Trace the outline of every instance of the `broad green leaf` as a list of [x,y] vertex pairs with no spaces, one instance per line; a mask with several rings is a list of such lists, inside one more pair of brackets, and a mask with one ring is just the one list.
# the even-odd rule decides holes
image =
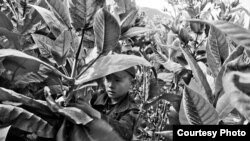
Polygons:
[[220,119],[223,119],[228,116],[228,114],[235,108],[231,105],[230,101],[233,96],[233,94],[234,96],[236,92],[231,92],[233,93],[224,93],[218,100],[216,104],[216,110]]
[[1,133],[0,137],[0,141],[6,141],[7,136],[10,128],[12,126],[9,126],[5,127],[0,127],[0,133]]
[[39,70],[40,64],[39,62],[29,59],[18,59],[11,57],[13,58],[8,57],[10,58],[5,58],[2,62],[3,65],[5,69],[10,70],[13,72],[13,79],[19,75],[23,75],[30,72],[37,72]]
[[173,60],[169,60],[164,63],[161,64],[165,67],[163,68],[165,68],[170,71],[173,72],[178,72],[182,70],[184,68],[179,64],[178,63],[171,61]]
[[55,60],[56,60],[59,65],[65,65],[66,63],[66,61],[67,57],[72,56],[71,52],[69,51],[72,49],[72,45],[71,44],[73,41],[73,39],[71,35],[72,35],[70,31],[68,30],[64,30],[57,38],[54,43],[54,45],[52,49],[51,50],[52,55]]
[[87,129],[80,125],[73,125],[73,129],[71,130],[70,139],[72,141],[91,141],[91,139],[87,131]]
[[58,38],[54,41],[47,37],[43,35],[36,34],[32,34],[33,39],[38,47],[41,54],[43,56],[48,58],[52,56],[58,64],[59,65],[65,65],[67,57],[72,56],[72,52],[69,51],[73,49],[72,45],[73,39],[72,35],[71,37],[71,32],[67,30],[65,30],[57,37]]
[[46,0],[46,1],[50,8],[54,12],[59,16],[68,28],[69,28],[73,27],[71,25],[72,22],[69,10],[69,7],[71,0]]
[[191,89],[187,87],[185,87],[183,95],[183,103],[185,116],[186,116],[189,122],[189,124],[196,125],[208,125],[206,124],[214,125],[218,124],[219,118],[217,113],[213,106],[205,99],[202,96]]
[[46,87],[44,90],[45,92],[46,100],[50,109],[54,112],[58,113],[58,114],[62,115],[73,123],[76,124],[86,125],[88,123],[93,120],[90,116],[88,116],[85,112],[80,109],[76,107],[63,107],[56,103],[51,96],[51,94],[49,88]]
[[172,82],[174,77],[174,73],[169,73],[161,72],[163,73],[158,73],[157,76],[158,78],[166,82]]
[[[61,125],[59,129],[58,130],[57,134],[56,135],[56,141],[67,141],[68,139],[67,138],[70,133],[68,132],[70,132],[69,129],[69,124],[67,120],[65,118]],[[68,128],[65,127],[68,125]]]
[[244,93],[243,93],[240,91],[234,91],[232,95],[231,93],[230,100],[230,105],[232,105],[234,109],[235,108],[236,108],[240,114],[244,116],[247,120],[250,120],[250,110],[249,112],[250,106],[250,97]]
[[[25,18],[23,22],[24,23],[23,25],[19,24],[17,26],[17,30],[18,30],[20,34],[24,35],[25,33],[29,32],[30,29],[34,28],[37,24],[38,22],[42,21],[42,17],[40,15],[36,10],[32,9],[28,14],[27,12]],[[46,3],[44,0],[40,0],[42,1],[37,1],[33,4],[41,7],[46,7],[47,4]]]
[[14,30],[13,29],[13,26],[11,22],[7,16],[2,12],[0,10],[0,20],[1,18],[0,23],[0,27],[8,29],[10,31]]
[[216,63],[216,61],[215,57],[214,57],[212,52],[210,48],[210,46],[207,41],[206,45],[206,49],[207,61],[208,66],[210,69],[213,77],[219,76],[218,75],[221,65],[221,63]]
[[121,32],[122,34],[130,28],[134,23],[138,13],[138,10],[132,10],[121,22],[120,24],[121,28]]
[[18,102],[21,103],[30,109],[33,109],[34,112],[40,113],[44,115],[53,117],[54,115],[51,111],[47,106],[46,102],[45,101],[37,100],[33,99],[22,94],[17,93],[11,90],[0,87],[0,100],[1,102],[6,101]]
[[168,111],[167,116],[169,121],[169,125],[180,125],[179,116],[179,114],[176,110],[176,109],[171,106],[169,109],[169,113]]
[[115,18],[107,11],[103,8],[99,10],[98,10],[95,16],[93,27],[95,36],[95,43],[98,49],[98,53],[107,54],[113,49],[115,48],[118,42],[120,35],[120,28],[119,24]]
[[[37,65],[33,67],[34,66],[30,67],[32,68],[26,67],[29,66],[30,65],[26,63],[29,62],[36,64],[38,64],[36,63],[42,64],[49,68],[52,71],[58,75],[59,75],[67,79],[67,80],[71,80],[72,79],[68,77],[63,74],[58,70],[52,66],[44,62],[39,59],[22,52],[17,50],[11,49],[1,49],[0,52],[0,58],[4,58],[4,61],[8,61],[20,66],[20,68],[31,71],[34,71],[39,69]],[[24,66],[23,64],[24,62],[25,64]]]
[[[210,67],[213,72],[215,77],[219,74],[218,69],[215,73],[214,71],[217,68],[220,68],[223,63],[226,59],[229,53],[229,46],[226,39],[225,35],[221,31],[216,28],[212,26],[211,25],[210,29],[207,42],[207,48],[209,48],[211,55],[212,55],[215,62],[210,62],[216,64],[208,64],[211,66],[215,66],[215,68],[212,67]],[[207,58],[208,60],[212,58]]]
[[21,46],[19,40],[20,35],[16,33],[10,31],[5,28],[1,27],[0,28],[0,37],[3,36],[5,36],[7,38],[10,45],[10,47],[8,48],[21,49]]
[[56,134],[56,131],[53,126],[51,126],[48,122],[44,120],[40,117],[32,113],[21,108],[8,105],[6,105],[0,104],[0,110],[1,116],[0,120],[1,124],[6,126],[10,125],[19,129],[29,132],[34,133],[38,136],[48,138],[54,138]]
[[14,79],[14,83],[17,87],[22,88],[23,88],[30,84],[35,83],[41,83],[49,76],[43,75],[45,74],[41,74],[38,72],[39,73],[29,72],[28,73],[21,75],[16,76]]
[[92,25],[93,23],[94,16],[98,9],[100,9],[102,7],[104,0],[103,2],[99,0],[72,0],[72,4],[70,6],[70,11],[73,22],[74,23],[72,23],[75,28],[76,29],[83,28],[87,25]]
[[31,34],[32,37],[37,46],[37,47],[39,50],[42,56],[47,58],[51,56],[51,54],[52,56],[51,51],[54,45],[54,41],[52,40],[46,36],[38,34]]
[[245,49],[249,49],[250,45],[250,31],[236,24],[225,21],[217,21],[213,22],[209,21],[193,20],[189,20],[192,21],[196,21],[205,23],[215,27],[219,30],[225,33],[233,39],[239,44],[245,47],[247,48]]
[[191,79],[188,85],[189,88],[197,92],[199,92],[199,94],[205,98],[207,97],[206,94],[205,90],[201,85],[201,84],[197,82],[194,78],[191,78]]
[[151,64],[146,60],[144,58],[132,55],[116,54],[112,55],[109,55],[100,57],[83,75],[78,76],[77,80],[75,82],[76,85],[79,85],[87,82],[93,80],[104,77],[105,76],[111,74],[115,72],[121,71],[129,68],[133,66],[139,65],[143,65],[149,67],[151,67]]
[[124,38],[129,38],[140,35],[141,34],[143,34],[147,32],[154,31],[154,30],[149,28],[143,27],[132,27],[130,28],[126,31],[126,32],[121,35],[123,39]]
[[45,22],[49,27],[52,32],[56,37],[60,35],[63,30],[67,28],[66,27],[60,23],[60,22],[53,13],[53,12],[50,11],[42,7],[34,5],[29,5],[31,6],[37,10],[38,12],[42,17]]
[[223,104],[226,106],[230,105],[237,109],[237,110],[249,120],[250,118],[249,114],[250,116],[249,107],[250,107],[249,102],[250,100],[249,93],[250,95],[249,82],[250,84],[249,77],[250,79],[249,74],[250,74],[249,69],[249,63],[247,63],[243,62],[242,57],[243,56],[241,56],[227,64],[227,68],[222,79],[223,88],[225,92],[224,96],[225,95],[228,95],[229,103],[226,103],[229,105]]
[[153,50],[155,54],[154,53],[155,58],[157,61],[158,62],[162,64],[167,62],[167,60],[166,56],[161,53],[161,52],[157,50],[153,47],[152,46],[152,50]]
[[182,52],[184,55],[193,72],[194,77],[196,81],[198,81],[201,86],[204,87],[206,94],[207,97],[209,102],[212,103],[213,99],[212,91],[208,82],[205,75],[204,74],[198,64],[189,51],[188,48],[181,48]]
[[155,97],[160,95],[160,90],[164,84],[164,82],[156,79],[149,79],[151,80],[147,81],[147,85],[146,87],[147,91],[145,97],[146,102],[148,100],[150,100]]
[[123,139],[121,139],[115,130],[107,123],[103,120],[99,119],[94,119],[94,120],[90,122],[87,126],[88,128],[89,126],[89,128],[88,132],[91,137],[93,141],[123,141]]
[[222,78],[224,74],[226,67],[227,64],[231,61],[235,59],[241,55],[242,55],[243,51],[244,51],[244,47],[242,46],[240,46],[236,48],[228,57],[223,64],[221,68],[217,77],[216,76],[215,85],[215,89],[214,94],[215,96],[219,95],[223,93],[222,91],[224,91],[223,89],[222,82]]
[[166,69],[172,72],[177,72],[183,69],[183,68],[180,64],[176,63],[171,60],[166,58],[165,55],[164,55],[158,51],[153,47],[152,48],[155,54],[155,58],[157,61],[158,62],[164,66],[165,68]]

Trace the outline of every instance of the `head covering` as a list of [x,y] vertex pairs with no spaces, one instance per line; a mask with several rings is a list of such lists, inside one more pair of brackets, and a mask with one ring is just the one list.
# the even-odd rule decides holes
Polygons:
[[135,67],[131,67],[125,70],[123,71],[125,71],[133,77],[131,78],[135,78],[136,70],[135,72]]

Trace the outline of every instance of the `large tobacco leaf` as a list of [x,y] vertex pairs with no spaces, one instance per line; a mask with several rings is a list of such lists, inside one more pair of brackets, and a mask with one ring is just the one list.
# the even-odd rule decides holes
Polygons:
[[5,101],[9,101],[16,102],[20,103],[24,105],[30,109],[33,109],[34,111],[39,113],[43,115],[50,116],[54,116],[54,115],[50,109],[47,106],[46,102],[41,100],[36,100],[26,96],[22,94],[17,93],[14,91],[0,87],[0,100],[1,102]]
[[158,79],[160,79],[167,83],[172,82],[174,78],[174,73],[170,73],[162,72],[157,74]]
[[14,73],[14,76],[23,75],[29,72],[36,72],[38,71],[40,66],[40,62],[34,61],[36,60],[28,59],[18,59],[15,57],[8,57],[10,56],[6,57],[5,58],[2,63],[5,68],[5,69],[10,70]]
[[88,141],[112,141],[110,140],[117,141],[124,141],[119,136],[113,129],[109,124],[104,121],[100,119],[96,119],[84,126],[82,125],[71,124],[70,122],[66,121],[64,121],[62,125],[57,134],[56,140],[59,141],[83,141],[81,140]]
[[8,134],[9,130],[11,126],[6,126],[8,127],[0,127],[0,133],[1,133],[0,137],[0,141],[5,141]]
[[0,120],[2,126],[6,126],[10,125],[12,126],[28,132],[34,133],[38,136],[48,138],[54,138],[56,134],[56,131],[53,126],[51,126],[48,122],[44,120],[40,117],[34,114],[19,107],[12,106],[10,105],[6,105],[0,104],[0,111],[1,115]]
[[60,65],[65,65],[67,57],[69,57],[73,55],[72,53],[73,53],[72,49],[73,49],[72,45],[73,39],[71,32],[68,30],[64,30],[56,39],[55,41],[54,41],[47,37],[43,35],[36,34],[32,34],[32,37],[36,44],[39,49],[40,52],[43,57],[48,57],[48,58],[52,56],[59,66]]
[[212,91],[208,82],[205,75],[201,69],[198,64],[189,51],[188,48],[181,48],[182,52],[184,55],[193,72],[194,77],[196,81],[198,81],[199,85],[200,83],[202,87],[204,87],[207,97],[209,102],[212,103],[213,99]]
[[92,138],[91,141],[93,140],[94,141],[123,141],[123,139],[121,139],[117,133],[108,123],[103,120],[99,119],[96,119],[92,121],[86,126],[90,128],[89,129],[88,133],[91,137]]
[[[30,29],[34,28],[37,24],[39,22],[43,19],[42,18],[39,13],[35,10],[33,9],[32,11],[31,9],[29,13],[26,13],[26,14],[25,18],[23,22],[25,24],[21,25],[23,24],[18,24],[17,26],[17,30],[18,30],[20,34],[24,35],[25,33],[29,32]],[[32,4],[42,7],[46,7],[47,4],[46,3],[44,0],[40,0],[42,1],[37,1]]]
[[42,56],[48,58],[52,55],[51,52],[52,49],[54,45],[54,41],[49,38],[46,36],[38,34],[31,34],[32,37],[36,45],[36,48],[38,48]]
[[28,72],[28,73],[21,75],[16,76],[14,79],[14,83],[16,86],[24,88],[25,87],[30,84],[35,83],[41,83],[49,76],[47,76],[43,74],[31,72]]
[[67,57],[72,56],[72,52],[69,51],[72,49],[72,45],[71,44],[73,40],[73,38],[71,32],[68,30],[64,30],[57,38],[54,42],[54,45],[52,49],[51,47],[51,52],[54,59],[57,61],[58,65],[65,65],[66,63],[66,61]]
[[[210,103],[199,94],[191,89],[187,87],[185,87],[183,95],[182,103],[183,101],[183,107],[185,115],[180,115],[180,117],[182,116],[186,116],[187,120],[188,120],[189,124],[196,125],[206,125],[208,124],[213,125],[218,124],[219,118],[217,113],[215,109],[212,105],[211,103]],[[182,124],[182,119],[181,121]],[[183,118],[179,118],[181,119]]]
[[57,133],[56,138],[57,141],[91,141],[91,138],[88,133],[86,128],[84,126],[75,124],[71,124],[69,121],[65,120],[64,121],[61,126]]
[[8,43],[9,45],[4,48],[8,48],[21,49],[21,46],[19,40],[20,35],[11,31],[8,30],[8,29],[1,27],[0,28],[0,37],[3,36],[4,36],[8,39]]
[[194,20],[190,20],[188,21],[195,22],[202,22],[210,25],[213,26],[218,30],[225,33],[241,45],[245,47],[247,48],[245,49],[249,49],[250,45],[250,31],[236,24],[225,21],[210,21]]
[[[0,58],[1,58],[5,59],[3,60],[10,68],[8,69],[12,70],[13,68],[18,66],[18,69],[23,69],[27,72],[34,72],[39,70],[40,64],[42,64],[52,71],[58,75],[63,77],[69,80],[71,79],[63,74],[58,70],[52,66],[44,62],[39,59],[27,54],[17,50],[11,49],[1,49],[0,52]],[[32,65],[29,64],[34,64],[34,66]],[[10,65],[12,66],[9,66]]]
[[45,22],[49,27],[51,31],[56,37],[60,35],[62,31],[66,29],[66,27],[62,24],[60,22],[53,13],[53,12],[50,11],[42,7],[34,5],[29,5],[31,6],[37,10],[38,12],[42,17]]
[[111,15],[108,11],[103,8],[99,9],[101,10],[98,10],[95,16],[93,27],[95,36],[95,43],[98,49],[98,53],[103,54],[108,54],[109,52],[110,51],[115,48],[118,42],[120,35],[120,28],[119,24],[115,18],[115,17]]
[[165,67],[163,68],[165,68],[170,71],[173,72],[180,72],[183,68],[181,65],[171,60],[169,60],[164,63],[161,64]]
[[69,10],[70,2],[72,1],[68,0],[46,0],[46,1],[50,8],[55,13],[60,17],[65,25],[67,25],[68,28],[71,28],[71,24],[72,22]]
[[[219,72],[218,70],[226,59],[229,53],[229,47],[224,33],[223,33],[219,30],[213,26],[211,26],[210,29],[207,41],[207,51],[212,54],[206,59],[210,60],[211,58],[211,61],[207,61],[209,62],[208,64],[210,67],[215,77],[217,76]],[[212,60],[213,58],[214,60],[213,62]]]
[[140,35],[141,34],[152,31],[154,30],[149,28],[143,27],[132,27],[130,28],[120,36],[123,38],[129,38]]
[[0,27],[6,28],[7,30],[12,31],[13,29],[13,25],[6,15],[2,12],[0,10],[0,20],[1,18],[0,23]]
[[132,10],[121,22],[120,24],[121,28],[121,33],[123,34],[125,32],[133,25],[138,14],[138,10]]
[[156,79],[152,78],[154,79],[151,79],[147,81],[146,92],[145,98],[146,102],[148,100],[150,100],[155,97],[160,95],[160,89],[163,87],[164,83],[163,81]]
[[242,46],[240,46],[236,48],[228,57],[223,64],[220,70],[218,75],[215,80],[215,88],[214,95],[216,96],[218,95],[223,94],[223,93],[224,89],[223,91],[222,80],[223,76],[226,69],[226,65],[231,61],[235,59],[241,55],[242,55],[243,51],[244,53],[244,47]]
[[85,73],[79,76],[75,82],[76,85],[79,85],[87,82],[93,80],[100,78],[113,73],[127,69],[133,66],[139,65],[143,65],[149,67],[151,67],[151,64],[146,60],[144,58],[132,55],[118,54],[112,54],[114,55],[109,55],[100,57]]
[[221,65],[220,63],[216,63],[216,60],[212,53],[211,48],[210,50],[210,46],[207,41],[206,48],[207,62],[208,66],[210,69],[213,77],[216,77],[218,75]]
[[208,43],[209,41],[210,49],[211,49],[214,56],[218,62],[222,62],[221,65],[225,59],[228,57],[229,51],[228,45],[225,34],[216,28],[212,26],[211,25],[210,30],[208,37]]
[[76,28],[74,29],[85,28],[86,25],[90,25],[90,27],[93,23],[94,16],[98,9],[100,9],[103,5],[104,0],[72,0],[72,4],[70,6],[70,12],[72,19],[73,23],[71,24]]
[[161,52],[157,51],[154,47],[152,48],[155,54],[154,55],[157,62],[161,63],[164,67],[166,69],[172,72],[177,72],[183,69],[183,67],[179,64],[175,62],[174,62],[171,60],[166,58],[165,55],[164,56]]
[[249,49],[250,45],[250,31],[236,24],[224,21],[217,21],[212,23],[216,28],[227,34],[240,44],[245,47],[247,48],[245,49]]
[[250,99],[249,94],[250,96],[249,82],[250,84],[249,77],[250,72],[249,69],[249,63],[245,63],[242,59],[242,56],[241,56],[227,64],[227,68],[222,79],[223,88],[225,92],[225,98],[223,98],[228,100],[228,103],[222,104],[220,105],[224,106],[219,108],[221,109],[229,106],[226,114],[224,110],[225,115],[229,113],[233,108],[236,108],[241,114],[245,116],[245,118],[250,119],[249,108],[250,107],[249,103]]

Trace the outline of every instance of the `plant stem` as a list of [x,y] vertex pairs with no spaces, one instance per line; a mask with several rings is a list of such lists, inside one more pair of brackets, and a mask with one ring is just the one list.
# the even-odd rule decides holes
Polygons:
[[63,66],[61,66],[63,71],[66,76],[69,76],[69,74],[65,67]]
[[194,42],[194,47],[195,51],[198,47],[196,47],[198,42],[197,39],[198,41],[198,36],[199,36],[196,32],[196,38]]
[[80,73],[76,78],[77,79],[91,67],[102,55],[102,53],[98,55],[95,59],[96,60],[94,60],[88,65],[86,69],[81,72]]
[[201,47],[201,44],[206,40],[202,40],[198,45],[197,47],[198,49],[200,45]]
[[75,75],[76,73],[77,68],[76,70],[77,66],[77,65],[79,58],[79,57],[81,50],[82,45],[85,32],[85,31],[84,27],[82,30],[82,34],[80,43],[77,51],[75,57],[72,69],[71,75],[72,79]]
[[163,102],[166,104],[164,104],[163,113],[162,119],[159,127],[159,131],[163,130],[162,129],[163,121],[165,118],[166,113],[167,109],[167,102]]

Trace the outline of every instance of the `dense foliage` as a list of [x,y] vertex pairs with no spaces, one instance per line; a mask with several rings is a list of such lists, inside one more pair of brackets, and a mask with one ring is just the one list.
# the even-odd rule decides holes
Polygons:
[[134,132],[134,140],[172,140],[172,125],[187,124],[195,125],[220,124],[247,124],[250,118],[249,109],[250,98],[248,85],[250,76],[249,69],[249,60],[250,34],[249,29],[250,15],[248,10],[238,1],[180,0],[170,0],[166,1],[167,6],[162,15],[155,15],[151,17],[136,7],[134,1],[126,0],[113,1],[97,0],[0,0],[0,126],[0,140],[70,140],[74,141],[83,140],[122,140],[112,128],[104,120],[94,118],[94,111],[86,111],[93,92],[102,88],[100,78],[106,75],[126,69],[132,66],[138,66],[137,74],[132,91],[135,99],[140,108],[140,112]]

